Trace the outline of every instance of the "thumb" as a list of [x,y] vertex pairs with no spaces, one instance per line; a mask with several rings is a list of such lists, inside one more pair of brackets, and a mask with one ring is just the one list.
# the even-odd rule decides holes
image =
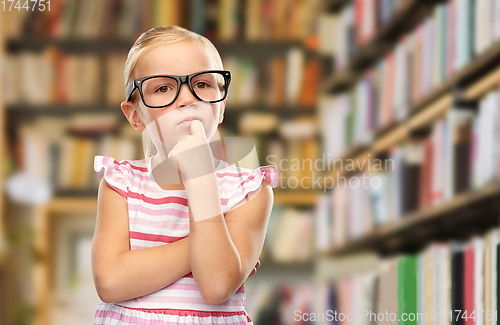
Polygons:
[[190,134],[192,135],[199,134],[203,134],[204,136],[205,132],[204,127],[200,120],[193,120],[190,126]]

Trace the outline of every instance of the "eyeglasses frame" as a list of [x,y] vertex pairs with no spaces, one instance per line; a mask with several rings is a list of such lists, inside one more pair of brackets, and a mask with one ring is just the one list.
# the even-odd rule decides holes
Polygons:
[[[187,83],[190,90],[193,95],[200,101],[207,102],[199,97],[195,92],[191,84],[191,80],[198,75],[206,73],[220,73],[224,77],[225,83],[225,92],[223,98],[218,100],[212,101],[207,101],[210,103],[214,103],[222,101],[227,97],[228,90],[231,79],[231,75],[230,71],[224,70],[206,70],[187,75],[182,76],[168,75],[156,75],[135,79],[128,88],[126,92],[126,102],[130,101],[130,98],[135,89],[138,89],[143,103],[149,108],[157,109],[162,108],[169,106],[175,102],[179,95],[182,84]],[[166,77],[174,79],[177,81],[177,87],[176,94],[174,98],[169,104],[161,106],[153,106],[149,105],[145,102],[142,90],[142,86],[143,82],[149,79],[157,78],[160,77]]]

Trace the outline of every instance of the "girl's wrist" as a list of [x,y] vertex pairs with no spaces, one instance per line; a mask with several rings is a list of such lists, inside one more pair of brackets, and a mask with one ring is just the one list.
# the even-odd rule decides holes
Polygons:
[[176,167],[180,170],[183,181],[184,182],[198,178],[206,175],[215,174],[214,159],[210,148],[207,143],[206,145],[199,146],[180,153],[175,157],[177,165]]
[[183,183],[187,193],[189,208],[195,222],[218,216],[223,214],[220,200],[218,183],[215,172],[209,174],[189,179]]

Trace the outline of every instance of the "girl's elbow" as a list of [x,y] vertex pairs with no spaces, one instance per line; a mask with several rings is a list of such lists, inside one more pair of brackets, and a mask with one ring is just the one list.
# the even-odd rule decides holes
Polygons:
[[210,289],[203,293],[200,292],[205,302],[210,305],[215,305],[220,304],[224,302],[229,299],[231,295],[229,291],[219,288],[215,289],[215,288],[211,290]]
[[200,294],[207,304],[214,305],[223,303],[227,300],[235,293],[234,286],[231,281],[227,281],[227,279],[224,281],[213,281],[209,283],[205,286],[200,289]]
[[113,285],[113,281],[109,277],[99,276],[95,277],[95,281],[94,281],[96,289],[96,291],[100,299],[105,303],[114,303],[119,301],[116,296],[117,291],[115,286]]

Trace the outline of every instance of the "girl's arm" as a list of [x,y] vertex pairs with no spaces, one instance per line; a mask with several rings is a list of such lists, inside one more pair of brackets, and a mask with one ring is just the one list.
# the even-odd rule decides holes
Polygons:
[[92,269],[97,292],[102,301],[107,303],[122,301],[146,295],[161,289],[191,272],[189,258],[186,258],[189,253],[189,237],[183,238],[175,242],[155,247],[130,251],[129,242],[129,229],[127,204],[117,192],[110,188],[103,177],[100,184],[98,195],[98,209],[96,226],[92,244]]
[[189,252],[191,268],[193,276],[203,298],[208,304],[219,304],[230,298],[242,284],[260,256],[263,246],[267,225],[273,202],[273,195],[272,188],[266,180],[262,180],[262,186],[257,190],[248,194],[244,201],[228,212],[225,217],[221,214],[213,216],[220,202],[217,195],[210,195],[218,192],[218,186],[214,174],[189,180],[184,182],[190,206],[190,235]]

